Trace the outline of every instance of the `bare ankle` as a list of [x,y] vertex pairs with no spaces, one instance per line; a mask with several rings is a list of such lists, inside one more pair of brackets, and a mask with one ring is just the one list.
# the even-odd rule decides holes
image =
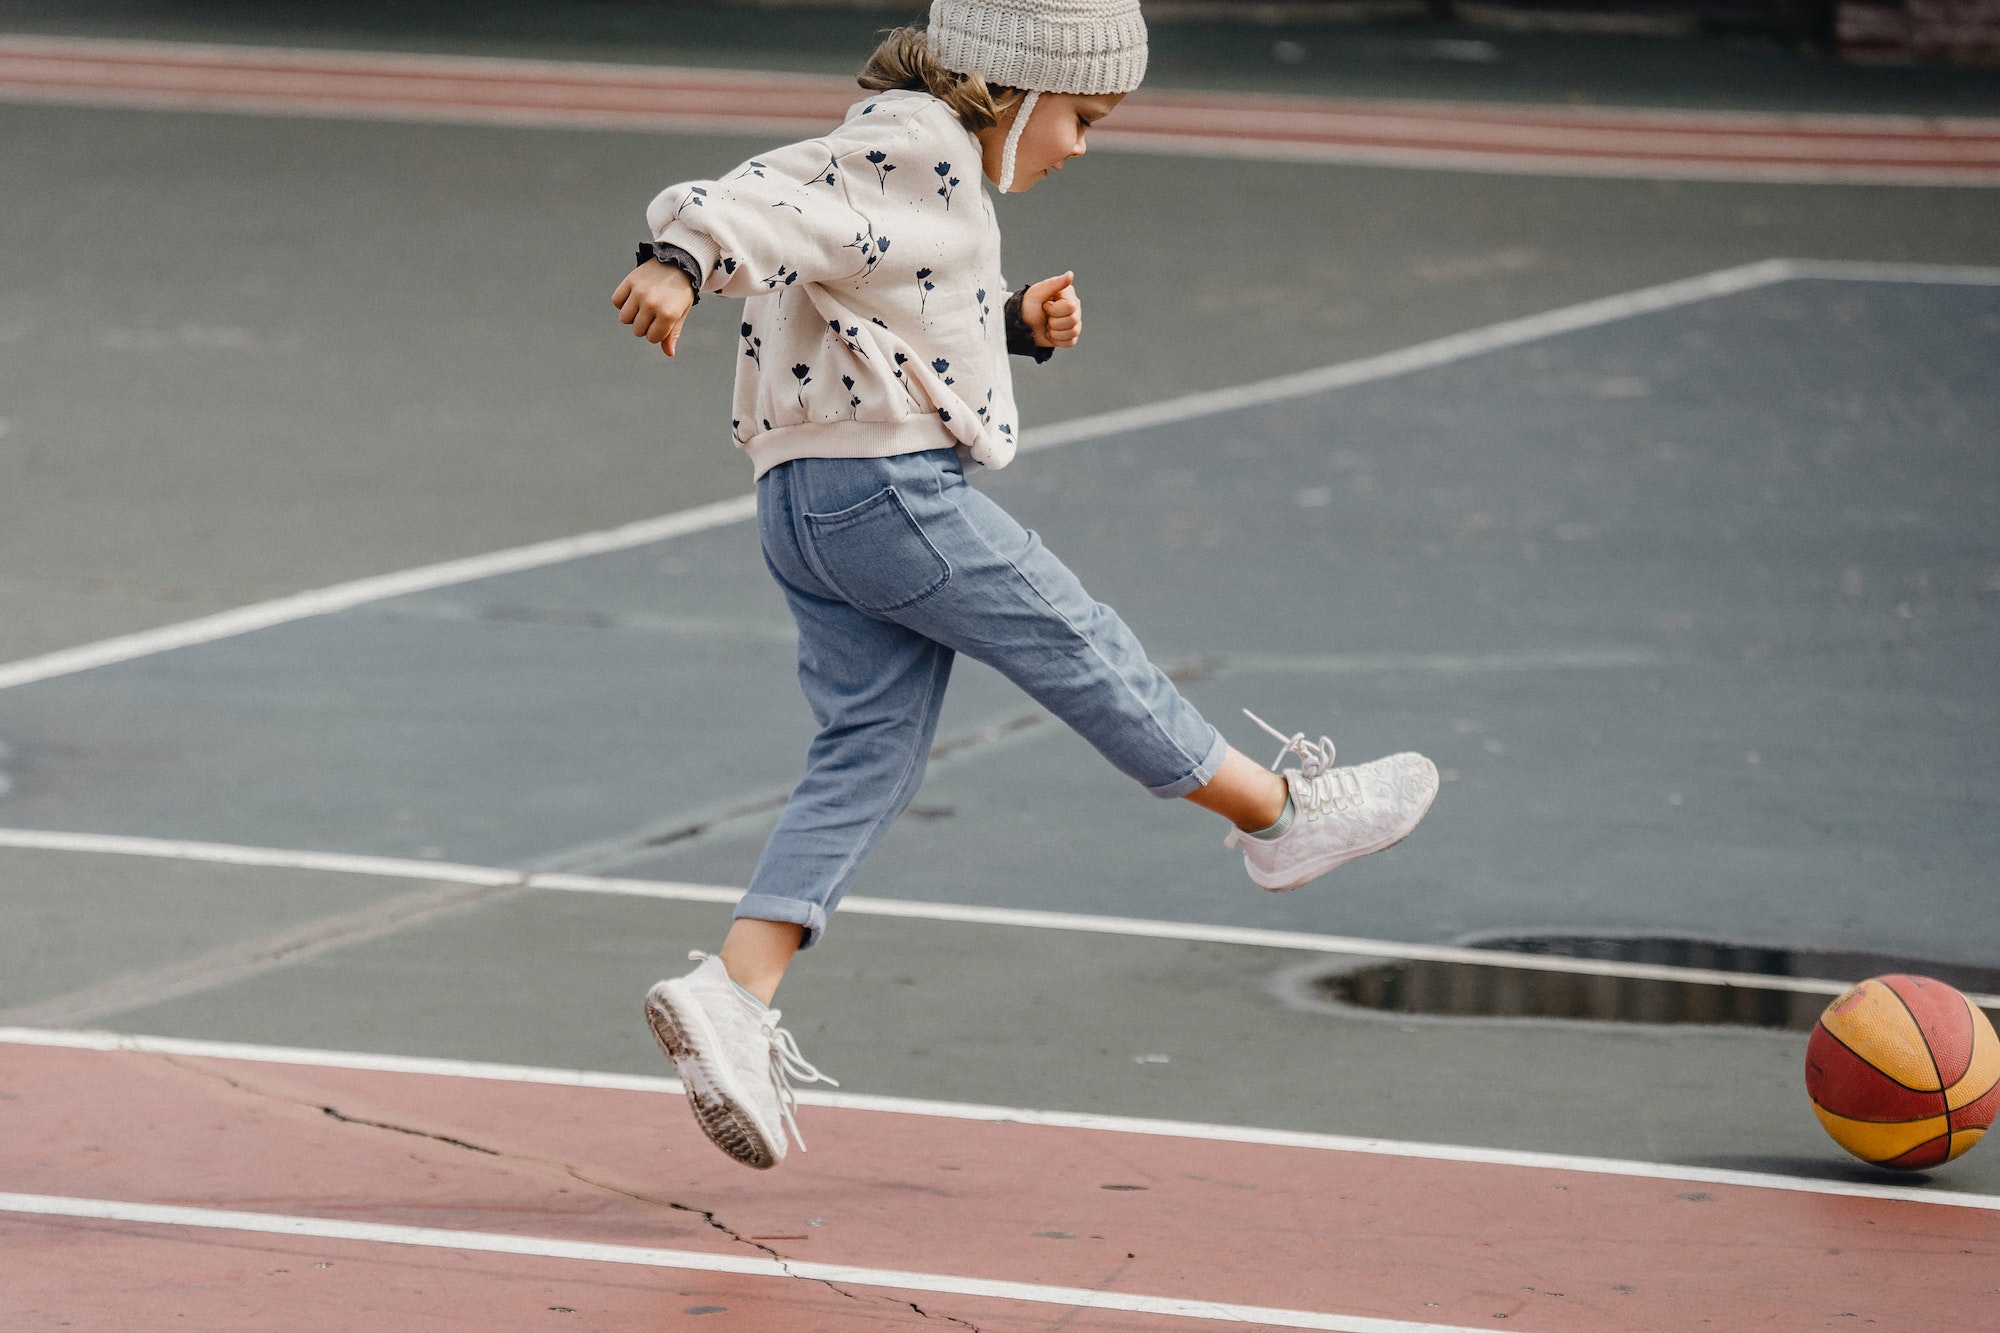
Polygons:
[[1268,828],[1282,817],[1288,795],[1285,780],[1231,747],[1211,782],[1186,796],[1190,802],[1220,815],[1244,832]]
[[794,923],[743,918],[734,921],[718,955],[725,969],[733,981],[769,1006],[791,960],[803,942],[804,928]]

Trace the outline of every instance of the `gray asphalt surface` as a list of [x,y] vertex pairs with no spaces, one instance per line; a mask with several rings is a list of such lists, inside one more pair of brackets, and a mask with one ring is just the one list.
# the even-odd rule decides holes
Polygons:
[[[735,322],[704,307],[671,364],[624,335],[608,311],[647,200],[660,184],[725,169],[760,148],[755,141],[13,107],[0,107],[0,347],[0,468],[0,659],[7,660],[315,586],[644,518],[748,490],[748,468],[726,440]],[[1773,255],[1981,264],[2000,254],[2000,191],[1602,181],[1104,155],[1002,208],[1014,281],[1075,269],[1089,328],[1077,354],[1020,376],[1027,426],[1377,353],[1503,319]],[[1225,228],[1212,200],[1235,201]]]
[[[2000,552],[1989,521],[2000,500],[1990,441],[2000,437],[2000,287],[1806,281],[1647,315],[1381,382],[1062,447],[980,479],[1130,618],[1159,661],[1190,664],[1190,696],[1247,751],[1268,749],[1237,713],[1246,705],[1292,729],[1332,733],[1355,759],[1408,747],[1432,754],[1452,779],[1426,836],[1312,894],[1246,895],[1207,818],[1137,799],[1080,743],[1053,725],[953,757],[866,874],[864,893],[1429,940],[1563,924],[1890,952],[1975,964],[2000,955],[2000,917],[1988,910],[1995,837]],[[411,597],[0,693],[0,729],[16,752],[9,819],[30,826],[745,883],[769,821],[747,817],[647,856],[646,840],[783,797],[813,729],[794,688],[785,615],[747,525]],[[989,672],[958,681],[947,739],[1038,711]],[[1438,654],[1473,668],[1425,667]]]
[[[1200,816],[1150,801],[1049,729],[942,765],[860,891],[1436,939],[1493,927],[1668,925],[1787,943],[1845,943],[1993,963],[1995,506],[1992,290],[1797,284],[1287,407],[1028,457],[990,483],[1137,623],[1159,657],[1222,657],[1190,691],[1219,720],[1243,704],[1363,755],[1413,744],[1459,772],[1422,835],[1318,897],[1250,893]],[[673,365],[632,343],[607,308],[646,199],[661,183],[726,167],[764,145],[740,140],[0,107],[0,657],[1,661],[354,577],[606,526],[744,492],[749,472],[720,430],[736,348],[727,314],[697,323]],[[657,860],[602,844],[788,781],[803,743],[781,614],[741,531],[725,531],[0,693],[0,823],[513,861],[564,855],[619,872],[741,883],[757,830],[746,820]],[[782,1000],[811,1057],[854,1089],[1838,1173],[1848,1170],[1805,1111],[1796,1036],[1344,1019],[1289,1009],[1272,988],[1296,958],[1262,951],[851,918],[798,969]],[[1773,255],[2000,264],[2000,197],[1993,191],[1589,181],[1102,155],[1003,210],[1015,281],[1075,267],[1090,310],[1085,348],[1019,380],[1029,426],[1379,352],[1510,317]],[[534,897],[486,905],[99,1022],[133,1031],[655,1071],[633,996],[721,927],[720,908]],[[420,885],[11,852],[0,856],[8,1006],[25,1005],[376,904]],[[1655,653],[1645,666],[1467,676],[1232,669],[1226,657],[1607,647]],[[946,730],[1017,714],[1019,700],[968,670]],[[2000,1188],[1989,1148],[1939,1176],[1957,1188]],[[1431,95],[1430,77],[1374,60],[1381,87]],[[1316,579],[1267,553],[1325,552]]]

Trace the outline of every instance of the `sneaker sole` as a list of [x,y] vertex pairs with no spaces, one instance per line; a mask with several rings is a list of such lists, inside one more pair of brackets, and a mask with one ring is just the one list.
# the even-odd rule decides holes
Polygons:
[[645,1005],[646,1018],[658,1044],[680,1074],[690,1106],[702,1131],[720,1150],[741,1164],[766,1171],[782,1160],[750,1118],[742,1113],[730,1099],[713,1091],[716,1080],[702,1053],[705,1038],[712,1045],[713,1038],[697,1012],[685,1019],[673,1003],[672,981],[649,990]]
[[1399,835],[1387,841],[1307,864],[1309,869],[1289,882],[1267,883],[1246,858],[1245,869],[1254,883],[1269,892],[1288,892],[1310,883],[1342,865],[1361,858],[1390,850],[1408,839],[1427,814],[1437,795],[1435,788],[1408,828]]

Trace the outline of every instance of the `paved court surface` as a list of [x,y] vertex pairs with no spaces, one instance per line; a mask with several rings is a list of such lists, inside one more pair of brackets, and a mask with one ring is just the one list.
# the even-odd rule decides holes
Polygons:
[[[811,1115],[812,1154],[757,1177],[695,1143],[662,1152],[656,1119],[681,1109],[657,1093],[135,1054],[33,1048],[12,1053],[33,1081],[8,1120],[36,1155],[0,1198],[11,1276],[7,1300],[28,1325],[66,1316],[96,1327],[127,1316],[131,1287],[177,1271],[176,1313],[209,1326],[234,1326],[249,1309],[281,1310],[312,1327],[652,1328],[712,1314],[719,1328],[792,1329],[965,1326],[986,1329],[1324,1328],[1387,1333],[1518,1327],[1547,1329],[1894,1326],[1914,1310],[1947,1327],[1977,1327],[1990,1307],[2000,1236],[1988,1211],[1693,1181],[853,1110]],[[105,1218],[49,1216],[82,1174],[103,1197],[174,1201]],[[64,1253],[87,1235],[95,1258],[83,1272]],[[180,1227],[130,1225],[177,1215]]]
[[[723,170],[768,145],[754,138],[563,132],[2,106],[8,151],[0,156],[0,280],[0,414],[10,485],[0,491],[0,659],[9,660],[340,581],[612,526],[743,493],[748,469],[711,424],[727,420],[735,322],[695,321],[673,366],[618,337],[606,307],[646,201],[661,183]],[[2000,263],[2000,190],[1574,179],[1107,154],[1002,208],[1015,280],[1075,269],[1089,309],[1090,335],[1076,354],[1021,376],[1027,427],[1368,356],[1503,320],[1773,256],[1966,264]],[[1227,244],[1190,245],[1214,233],[1213,198],[1244,201]],[[125,206],[144,200],[147,226],[129,226]]]
[[[741,521],[0,690],[0,827],[406,858],[269,867],[0,845],[0,1228],[8,1235],[0,1323],[112,1327],[166,1264],[181,1322],[418,1325],[796,1327],[1207,1327],[1191,1302],[1235,1302],[1239,1322],[1362,1330],[1725,1326],[1751,1308],[1786,1329],[1904,1318],[1972,1328],[1993,1300],[2000,1149],[1912,1181],[1849,1164],[1808,1114],[1797,1033],[1381,1018],[1310,1002],[1326,953],[1243,941],[1084,933],[1000,919],[844,918],[785,986],[787,1022],[843,1091],[805,1109],[811,1153],[767,1177],[730,1169],[676,1106],[634,997],[718,932],[807,738],[784,615]],[[1992,964],[1995,765],[2000,292],[1984,275],[1804,272],[1321,390],[1090,431],[982,480],[1114,602],[1239,746],[1260,752],[1241,706],[1364,755],[1415,745],[1453,774],[1420,836],[1317,890],[1273,899],[1248,889],[1206,817],[1143,797],[989,672],[962,663],[933,775],[858,890],[885,900],[1150,918],[1193,930],[1261,927],[1424,944],[1530,929],[1661,931]],[[674,367],[638,355],[602,308],[637,209],[656,184],[740,159],[757,141],[6,107],[0,298],[0,663],[352,578],[616,525],[743,494],[744,468],[714,434],[735,353],[728,319],[697,327]],[[1078,267],[1093,305],[1088,347],[1020,378],[1032,428],[1345,361],[1782,254],[1847,261],[2000,262],[1994,191],[1568,179],[1103,155],[1007,216],[1013,272]],[[526,869],[695,884],[678,899],[520,888]],[[1213,192],[1251,202],[1237,239],[1189,250],[1213,228],[1194,171]],[[151,1032],[184,1044],[137,1055],[42,1028]],[[1086,1113],[1213,1127],[1207,1138],[1087,1121]],[[500,869],[427,879],[426,860]]]
[[[1624,320],[1388,380],[1063,446],[981,480],[1122,612],[1203,709],[1247,750],[1266,749],[1239,709],[1337,739],[1351,756],[1421,748],[1448,773],[1435,829],[1322,893],[1245,894],[1209,820],[1141,799],[1013,688],[971,663],[953,688],[940,769],[869,868],[866,891],[886,896],[1244,924],[1419,940],[1576,922],[1603,928],[1893,952],[1976,964],[2000,953],[2000,918],[1987,910],[1996,844],[1992,729],[2000,714],[1990,521],[2000,494],[1990,443],[2000,432],[2000,285],[1795,281]],[[666,542],[402,598],[0,693],[12,825],[742,884],[812,729],[793,682],[789,622],[744,522]]]

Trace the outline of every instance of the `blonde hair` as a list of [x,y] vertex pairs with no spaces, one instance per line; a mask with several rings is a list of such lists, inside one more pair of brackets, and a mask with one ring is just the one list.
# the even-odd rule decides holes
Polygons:
[[857,78],[858,85],[870,91],[909,90],[929,93],[947,104],[968,131],[975,133],[998,124],[1004,105],[1015,90],[990,86],[980,74],[947,70],[937,59],[922,28],[907,25],[888,32]]

